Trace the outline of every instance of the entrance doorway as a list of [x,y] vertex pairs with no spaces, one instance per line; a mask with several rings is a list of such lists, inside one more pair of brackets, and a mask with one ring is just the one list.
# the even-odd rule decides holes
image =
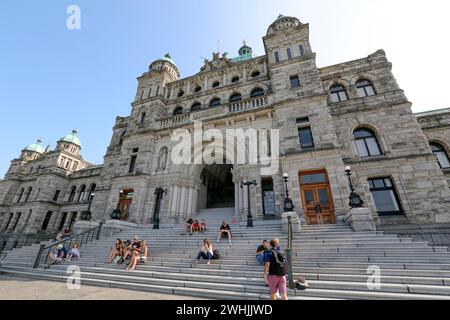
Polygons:
[[224,164],[215,164],[211,165],[207,165],[203,170],[200,177],[202,182],[199,194],[199,209],[229,208],[235,207],[234,199],[235,191],[235,186],[233,182],[231,171],[233,167],[232,165]]
[[307,223],[311,225],[324,224],[335,224],[336,220],[332,195],[328,177],[326,170],[316,170],[318,171],[302,172],[299,173],[299,177],[301,197]]
[[120,210],[122,214],[122,219],[123,221],[127,221],[129,217],[130,213],[130,209],[133,199],[134,194],[134,190],[132,189],[127,189],[125,190],[121,190],[119,200],[118,207]]

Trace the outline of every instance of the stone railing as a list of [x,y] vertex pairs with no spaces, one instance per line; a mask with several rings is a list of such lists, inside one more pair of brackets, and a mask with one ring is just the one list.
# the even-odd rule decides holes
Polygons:
[[250,98],[248,99],[239,101],[228,104],[228,108],[227,113],[231,113],[245,111],[251,109],[262,107],[268,105],[268,97],[266,96],[262,96],[258,97]]
[[247,111],[269,106],[271,103],[270,96],[260,96],[258,97],[253,97],[211,108],[207,108],[197,111],[170,117],[158,120],[156,124],[156,129],[164,129],[183,125],[191,123],[195,120],[202,120],[206,118],[211,119],[217,117],[222,117],[229,114]]

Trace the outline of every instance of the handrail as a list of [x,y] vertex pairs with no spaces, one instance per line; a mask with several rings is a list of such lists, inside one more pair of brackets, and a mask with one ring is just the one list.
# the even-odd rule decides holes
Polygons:
[[291,216],[288,216],[288,243],[286,251],[286,258],[288,266],[288,272],[289,288],[291,289],[295,289],[295,285],[293,272],[292,261],[293,238],[292,220]]
[[0,265],[7,256],[8,255],[6,251],[5,253],[3,250],[0,250]]
[[57,246],[62,245],[70,251],[76,243],[80,246],[100,239],[101,232],[103,224],[103,222],[96,227],[92,229],[70,237],[47,246],[44,244],[40,246],[37,257],[36,257],[33,268],[37,269],[41,263],[47,263],[51,252],[55,250]]

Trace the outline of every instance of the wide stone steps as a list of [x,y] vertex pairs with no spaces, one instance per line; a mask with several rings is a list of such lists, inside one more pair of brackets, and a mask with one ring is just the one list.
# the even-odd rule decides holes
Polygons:
[[[240,226],[233,226],[233,246],[224,239],[219,245],[214,243],[218,232],[212,229],[206,233],[180,236],[184,226],[155,230],[148,228],[128,230],[81,247],[82,256],[79,261],[53,266],[49,269],[31,269],[40,245],[34,245],[11,253],[2,268],[3,272],[24,276],[63,281],[67,278],[66,269],[69,264],[79,265],[82,270],[82,283],[135,290],[141,290],[219,299],[268,299],[267,290],[262,280],[262,267],[255,262],[255,249],[262,239],[280,238],[282,247],[287,243],[287,236],[282,234],[279,221],[258,225],[251,229]],[[354,233],[348,226],[307,226],[294,238],[293,269],[295,276],[305,276],[310,283],[311,288],[305,291],[290,290],[290,299],[450,299],[450,254],[446,247],[430,246],[424,242],[413,242],[408,238],[400,238],[394,235],[385,235],[381,232]],[[131,239],[135,236],[147,241],[150,247],[150,256],[146,264],[138,264],[137,271],[127,272],[124,265],[104,264],[115,239]],[[203,263],[192,265],[204,237],[210,238],[221,253],[221,259],[209,265]],[[381,268],[381,290],[371,290],[367,286],[367,268],[374,265]]]

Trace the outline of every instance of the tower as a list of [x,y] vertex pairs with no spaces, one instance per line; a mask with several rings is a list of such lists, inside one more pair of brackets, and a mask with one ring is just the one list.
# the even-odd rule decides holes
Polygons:
[[81,147],[82,147],[81,142],[77,135],[78,131],[74,129],[71,133],[67,135],[60,139],[57,143],[57,150],[59,151],[63,151],[73,156],[78,156],[80,155]]

